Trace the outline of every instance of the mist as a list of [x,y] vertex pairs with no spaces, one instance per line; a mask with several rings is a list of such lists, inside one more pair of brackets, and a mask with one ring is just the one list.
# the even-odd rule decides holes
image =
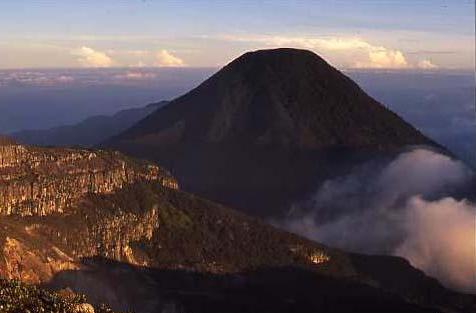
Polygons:
[[111,115],[121,110],[140,107],[163,100],[170,100],[186,92],[197,85],[212,73],[215,69],[189,68],[102,68],[92,69],[68,69],[0,70],[0,133],[10,133],[22,130],[43,129],[77,123],[89,117],[99,115]]
[[455,196],[457,190],[469,182],[475,174],[461,162],[427,148],[415,148],[414,150],[402,153],[390,161],[374,160],[353,169],[350,174],[323,182],[309,200],[294,205],[293,212],[304,212],[282,221],[272,221],[279,226],[314,240],[355,252],[375,254],[388,254],[402,256],[409,260],[411,264],[438,279],[446,286],[468,292],[476,292],[476,278],[475,223],[476,205],[465,199],[460,199]]
[[404,229],[407,235],[403,243],[395,249],[394,254],[407,258],[414,266],[423,270],[429,275],[440,278],[447,286],[470,292],[476,292],[476,286],[475,217],[476,206],[466,201],[457,201],[452,198],[446,198],[436,201],[427,201],[417,196],[409,200],[408,206],[404,213]]

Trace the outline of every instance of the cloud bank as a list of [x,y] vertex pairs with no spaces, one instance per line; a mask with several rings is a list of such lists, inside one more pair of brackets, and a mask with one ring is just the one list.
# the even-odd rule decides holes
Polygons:
[[52,71],[30,70],[21,70],[17,71],[0,71],[0,87],[5,86],[10,87],[17,86],[15,87],[34,86],[48,87],[51,86],[62,86],[75,83],[75,77],[72,76],[71,73],[53,73]]
[[385,48],[381,47],[371,47],[368,52],[368,62],[356,62],[354,65],[355,68],[380,68],[395,69],[408,68],[409,65],[405,57],[401,51],[397,50],[389,50]]
[[155,64],[156,66],[167,67],[180,67],[185,65],[183,60],[166,50],[160,50],[156,55],[156,60]]
[[475,223],[476,205],[466,200],[460,200],[450,197],[452,191],[468,182],[473,174],[465,165],[446,156],[426,149],[417,149],[410,152],[402,153],[390,162],[373,161],[355,168],[349,175],[330,180],[321,185],[311,200],[295,205],[306,213],[284,221],[275,223],[279,226],[312,239],[356,252],[393,254],[405,257],[415,266],[440,280],[447,286],[465,291],[476,292],[476,270]]
[[345,60],[354,60],[350,62],[346,61],[346,66],[352,68],[394,69],[405,69],[412,68],[433,69],[438,66],[425,59],[414,64],[408,61],[404,53],[400,50],[373,44],[368,41],[358,37],[310,37],[288,36],[223,36],[221,39],[240,42],[258,43],[273,47],[295,47],[313,50],[324,55],[328,54],[329,58],[336,57]]
[[77,57],[77,61],[81,66],[86,67],[109,67],[113,65],[113,61],[107,54],[103,52],[97,51],[89,47],[84,46],[80,48],[72,51],[71,54]]
[[71,55],[76,56],[76,62],[80,64],[83,67],[91,67],[100,68],[116,66],[117,67],[181,67],[185,66],[185,62],[180,58],[169,51],[164,49],[156,51],[152,50],[124,50],[110,49],[104,52],[95,50],[84,45],[83,47],[70,51]]
[[153,79],[157,77],[157,74],[152,72],[142,71],[127,71],[127,72],[114,75],[114,78],[120,80],[149,80]]
[[418,62],[417,67],[421,69],[434,69],[438,68],[438,66],[434,64],[429,60],[427,59],[425,59]]
[[401,245],[396,248],[395,254],[406,258],[415,266],[432,276],[441,278],[449,286],[472,292],[476,292],[476,281],[475,220],[476,206],[466,201],[457,201],[452,198],[446,198],[436,201],[426,201],[417,195],[409,200],[403,217],[403,226],[407,236]]

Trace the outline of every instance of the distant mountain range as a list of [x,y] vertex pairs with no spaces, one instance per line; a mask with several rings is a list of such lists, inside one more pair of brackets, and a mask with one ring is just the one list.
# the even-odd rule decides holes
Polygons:
[[261,216],[272,216],[285,214],[294,200],[301,199],[311,192],[320,181],[345,170],[366,157],[389,154],[409,145],[437,145],[413,127],[365,93],[357,84],[312,52],[294,49],[276,49],[246,53],[229,64],[196,88],[159,109],[123,133],[105,142],[103,146],[121,150],[129,154],[154,160],[171,170],[181,182],[184,189],[241,209],[250,214]]
[[143,107],[123,110],[111,116],[107,116],[103,115],[90,117],[77,124],[61,126],[42,130],[24,130],[15,132],[9,135],[20,143],[32,145],[47,146],[73,146],[90,147],[98,144],[109,138],[118,134],[136,123],[157,109],[167,104],[167,101],[156,102]]

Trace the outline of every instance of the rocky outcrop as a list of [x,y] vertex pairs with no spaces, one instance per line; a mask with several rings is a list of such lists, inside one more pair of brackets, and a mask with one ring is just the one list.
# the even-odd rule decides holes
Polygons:
[[[142,267],[197,271],[218,274],[232,273],[266,265],[283,266],[295,263],[321,270],[334,272],[333,268],[348,268],[339,274],[352,275],[352,269],[342,254],[316,244],[307,244],[301,239],[273,229],[268,226],[227,209],[169,188],[164,188],[150,183],[133,183],[109,194],[89,193],[74,204],[66,213],[38,216],[3,216],[0,222],[0,276],[36,284],[47,282],[58,273],[71,270],[80,270],[91,266],[81,260],[99,258],[118,261]],[[256,238],[262,238],[256,243]],[[234,243],[234,248],[228,245]]]
[[177,181],[167,172],[157,166],[145,163],[139,163],[128,158],[117,152],[105,151],[95,151],[84,149],[68,149],[64,148],[52,149],[23,146],[4,138],[0,142],[0,215],[42,216],[54,213],[61,213],[76,202],[85,194],[109,194],[125,185],[140,181],[155,181],[164,186],[171,188],[178,188]]
[[78,263],[73,259],[54,245],[41,245],[41,249],[31,244],[32,242],[8,236],[4,239],[0,253],[3,258],[0,264],[0,277],[4,278],[20,280],[24,282],[37,284],[48,280],[56,273],[66,270],[76,270],[80,268]]
[[17,313],[21,312],[38,313],[46,312],[53,313],[114,313],[111,309],[105,305],[100,305],[95,307],[86,301],[85,297],[74,293],[67,289],[57,292],[53,292],[34,286],[27,285],[20,282],[0,279],[0,312],[5,313]]
[[118,205],[116,213],[100,204],[91,198],[87,203],[80,203],[73,214],[36,217],[23,217],[19,219],[13,216],[2,217],[0,235],[0,276],[36,284],[49,281],[56,273],[67,270],[77,270],[85,266],[81,262],[82,258],[101,257],[143,266],[149,263],[147,258],[135,256],[130,245],[136,242],[149,240],[159,225],[157,207],[127,211]]
[[147,259],[136,260],[129,244],[136,241],[150,239],[154,231],[158,226],[158,209],[156,205],[144,202],[144,196],[138,203],[121,197],[121,190],[131,185],[145,182],[158,186],[177,189],[179,184],[168,172],[155,165],[131,159],[117,152],[85,149],[43,148],[20,145],[6,138],[0,137],[0,232],[0,276],[32,283],[40,283],[48,280],[57,272],[79,268],[81,257],[103,257],[139,265],[147,265]]
[[177,182],[169,173],[155,165],[132,160],[117,152],[82,149],[51,149],[20,145],[4,137],[0,137],[0,215],[2,215],[0,274],[4,277],[13,278],[33,283],[39,283],[47,280],[60,271],[80,268],[78,260],[83,257],[101,256],[136,263],[130,251],[129,243],[144,238],[150,238],[157,225],[157,208],[151,207],[134,212],[121,207],[101,209],[94,197],[113,194],[130,184],[141,182],[151,182],[170,188],[178,188]]

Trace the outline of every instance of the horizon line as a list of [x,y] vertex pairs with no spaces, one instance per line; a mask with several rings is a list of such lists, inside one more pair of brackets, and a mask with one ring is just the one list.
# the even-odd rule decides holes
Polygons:
[[[93,71],[120,70],[162,70],[166,69],[175,70],[185,70],[189,69],[194,70],[199,70],[221,69],[229,63],[217,66],[143,66],[145,67],[137,66],[122,66],[100,67],[10,67],[0,68],[0,71],[38,71],[45,70],[49,71],[72,70],[76,71],[83,70]],[[428,69],[411,67],[403,68],[374,68],[370,67],[366,68],[358,67],[339,67],[332,65],[330,65],[341,71],[364,72],[418,72],[435,73],[448,71],[449,72],[476,72],[476,67],[471,68],[467,67],[462,67],[458,68],[452,67],[443,67]]]

